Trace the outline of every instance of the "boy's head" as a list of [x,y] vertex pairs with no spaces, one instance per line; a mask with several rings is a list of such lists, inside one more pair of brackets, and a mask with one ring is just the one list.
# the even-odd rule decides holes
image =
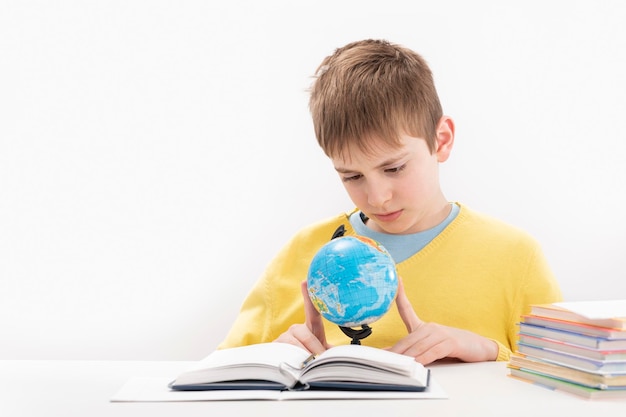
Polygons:
[[364,40],[351,43],[337,50],[331,55],[325,58],[317,70],[311,92],[309,105],[318,142],[326,154],[331,157],[341,156],[351,145],[366,151],[372,150],[374,140],[382,140],[392,146],[398,146],[401,133],[425,139],[432,154],[436,148],[436,128],[443,114],[430,69],[423,58],[411,50],[384,40]]

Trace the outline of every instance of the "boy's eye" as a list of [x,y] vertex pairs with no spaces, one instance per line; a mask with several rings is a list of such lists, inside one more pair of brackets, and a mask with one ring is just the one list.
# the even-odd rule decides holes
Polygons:
[[390,173],[396,173],[400,172],[405,169],[406,165],[407,164],[403,164],[403,165],[396,167],[385,169],[385,172]]
[[356,175],[351,175],[343,177],[343,180],[344,182],[355,181],[361,178],[363,176],[360,174],[354,174]]

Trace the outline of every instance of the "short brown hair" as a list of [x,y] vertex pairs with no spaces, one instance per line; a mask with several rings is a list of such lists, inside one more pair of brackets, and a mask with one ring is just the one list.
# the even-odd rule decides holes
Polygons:
[[400,135],[404,133],[425,139],[432,154],[436,148],[436,127],[443,114],[430,69],[424,59],[412,50],[387,41],[370,39],[351,43],[335,50],[333,54],[325,58],[317,69],[310,93],[309,107],[311,112],[316,137],[320,146],[329,157],[341,155],[349,145],[358,145],[360,149],[371,150],[371,138],[381,138],[393,146],[398,145]]

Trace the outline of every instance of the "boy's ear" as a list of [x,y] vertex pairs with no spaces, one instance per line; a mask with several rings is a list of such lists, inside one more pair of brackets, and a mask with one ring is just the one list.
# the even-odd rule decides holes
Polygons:
[[436,133],[437,135],[437,146],[436,153],[438,162],[445,162],[448,158],[451,152],[454,142],[455,128],[453,118],[443,115],[438,124]]

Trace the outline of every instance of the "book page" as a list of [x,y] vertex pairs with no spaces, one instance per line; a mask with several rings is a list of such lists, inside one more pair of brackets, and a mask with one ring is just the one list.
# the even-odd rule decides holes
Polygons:
[[172,386],[176,389],[180,389],[184,386],[232,381],[242,381],[249,380],[268,381],[291,387],[295,383],[303,362],[310,356],[308,351],[293,345],[282,343],[262,343],[214,351],[202,360],[196,363],[177,377]]
[[621,300],[584,301],[554,303],[554,305],[563,308],[590,319],[626,318],[626,299]]
[[294,367],[298,367],[311,355],[305,350],[293,345],[282,343],[264,343],[260,344],[250,345],[228,349],[216,350],[199,362],[192,368],[203,369],[215,367],[220,367],[239,366],[247,364],[262,365],[276,367],[278,368],[281,364],[286,363]]
[[409,374],[417,366],[421,366],[411,357],[376,348],[359,345],[343,345],[336,346],[324,352],[308,365],[307,368],[316,367],[328,362],[342,361],[362,364],[368,366],[386,369],[392,372],[404,374]]
[[419,363],[412,357],[372,347],[357,345],[343,345],[330,348],[306,365],[299,378],[302,383],[313,386],[323,386],[337,388],[340,384],[349,389],[365,389],[366,385],[378,385],[374,389],[382,389],[389,390],[398,389],[402,386],[415,389],[427,387],[429,379],[429,370]]

